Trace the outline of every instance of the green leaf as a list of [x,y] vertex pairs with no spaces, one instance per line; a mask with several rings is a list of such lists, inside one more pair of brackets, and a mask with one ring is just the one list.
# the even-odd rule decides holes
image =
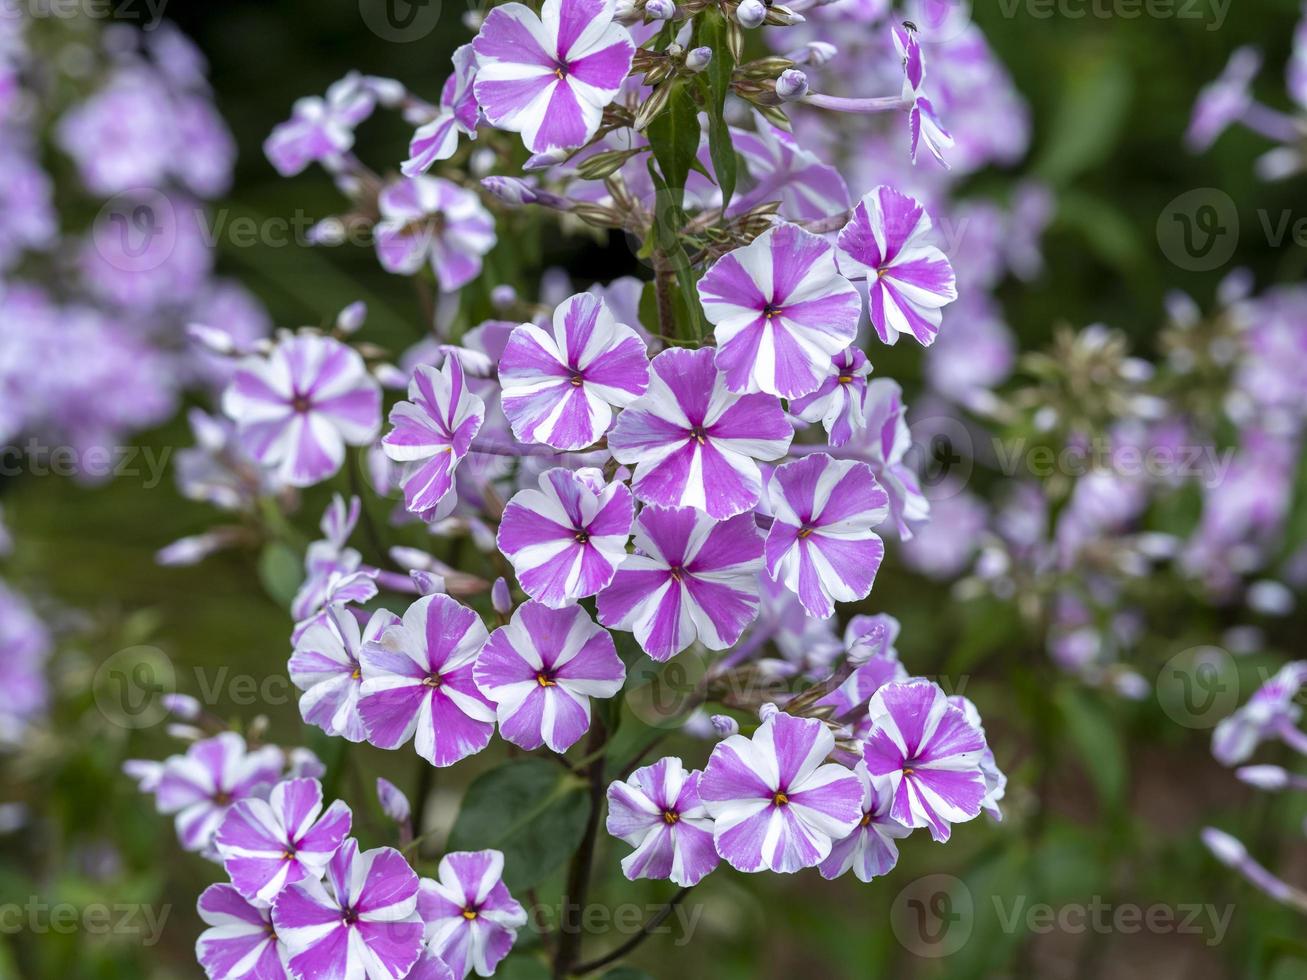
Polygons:
[[706,105],[709,122],[708,130],[710,155],[722,195],[723,211],[732,199],[737,180],[737,159],[724,111],[726,100],[735,66],[727,39],[727,23],[721,11],[710,8],[704,12],[699,29],[699,45],[711,47],[713,54],[712,59],[703,74],[709,93]]
[[502,961],[495,971],[495,977],[499,980],[549,980],[551,972],[542,962],[535,958],[522,955],[511,955]]
[[675,206],[682,208],[686,181],[697,156],[700,138],[700,128],[698,120],[698,107],[685,84],[678,80],[666,83],[674,86],[665,108],[649,125],[646,131],[653,153]]
[[635,968],[626,966],[620,966],[608,971],[602,975],[601,980],[654,980],[651,974]]
[[1128,763],[1122,738],[1110,714],[1100,700],[1072,685],[1067,684],[1059,687],[1054,699],[1061,711],[1071,743],[1075,746],[1100,798],[1107,807],[1116,811],[1123,805],[1128,777]]
[[537,758],[510,762],[479,776],[468,789],[446,847],[452,851],[493,848],[505,852],[505,881],[511,890],[533,887],[566,861],[579,844],[584,833],[589,806],[586,782],[551,763]]
[[1058,111],[1053,117],[1054,122],[1035,169],[1040,177],[1058,187],[1067,185],[1076,177],[1107,160],[1116,148],[1124,129],[1134,85],[1129,69],[1122,61],[1107,57],[1090,63],[1068,64]]
[[266,592],[281,606],[289,607],[297,592],[303,579],[303,566],[301,557],[297,551],[284,542],[272,541],[265,546],[258,560],[258,571],[261,582]]

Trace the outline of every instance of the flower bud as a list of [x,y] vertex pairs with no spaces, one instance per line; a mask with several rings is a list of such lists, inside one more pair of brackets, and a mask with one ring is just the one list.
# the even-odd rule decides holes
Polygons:
[[511,594],[508,584],[505,578],[501,576],[495,580],[492,586],[491,595],[492,606],[497,614],[506,616],[511,613],[513,606]]
[[716,734],[720,737],[725,738],[739,733],[740,727],[737,720],[727,715],[716,714],[711,716],[711,724]]
[[336,320],[336,329],[341,333],[347,335],[355,333],[363,324],[367,315],[367,305],[360,300],[350,304],[341,311]]
[[200,702],[192,696],[176,693],[163,695],[161,699],[162,704],[169,713],[184,721],[194,721],[200,716],[202,709]]
[[761,721],[766,722],[780,710],[775,703],[768,702],[761,705],[759,709],[759,716]]
[[524,181],[517,178],[502,176],[490,176],[482,179],[481,184],[490,193],[500,201],[511,206],[520,206],[533,203],[537,200],[537,195],[534,189]]
[[736,21],[743,27],[750,29],[760,27],[767,15],[767,9],[762,0],[744,0],[736,8],[735,15]]
[[1273,765],[1252,765],[1240,767],[1235,774],[1240,781],[1259,789],[1271,791],[1283,789],[1289,783],[1289,773],[1281,767]]
[[838,52],[837,46],[829,43],[820,41],[814,41],[786,55],[786,58],[798,64],[804,64],[816,67],[822,67],[834,59]]
[[793,101],[803,97],[808,91],[808,82],[806,74],[798,69],[789,69],[782,73],[776,81],[776,95],[783,101]]
[[676,6],[673,0],[646,0],[645,9],[646,19],[663,21],[670,20],[676,15]]
[[686,56],[685,63],[687,70],[697,73],[705,69],[711,62],[713,53],[711,48],[707,47],[698,47],[689,51]]
[[411,808],[408,797],[392,783],[384,778],[378,777],[376,781],[377,794],[384,814],[396,823],[401,824],[407,823],[411,816]]
[[501,284],[491,289],[490,299],[493,306],[499,311],[504,311],[510,308],[517,302],[518,296],[516,289],[511,284]]
[[435,573],[418,569],[410,570],[410,577],[416,587],[422,595],[445,594],[447,590],[444,577]]

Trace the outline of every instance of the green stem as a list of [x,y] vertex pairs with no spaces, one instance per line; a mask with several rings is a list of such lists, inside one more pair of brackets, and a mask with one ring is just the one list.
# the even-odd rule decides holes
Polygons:
[[[596,716],[593,720],[585,756],[595,758],[589,767],[590,807],[582,842],[571,863],[566,888],[562,898],[558,931],[558,940],[553,973],[555,980],[563,980],[574,971],[574,964],[579,957],[581,942],[581,913],[584,908],[592,871],[594,854],[597,841],[599,818],[605,791],[605,758],[602,752],[607,740],[607,732],[602,722]],[[571,911],[574,905],[579,914],[575,922],[571,921]]]
[[683,888],[644,924],[639,933],[611,952],[599,958],[579,965],[572,971],[574,975],[581,975],[595,971],[623,958],[645,941],[667,918],[672,912],[686,897],[694,886]]

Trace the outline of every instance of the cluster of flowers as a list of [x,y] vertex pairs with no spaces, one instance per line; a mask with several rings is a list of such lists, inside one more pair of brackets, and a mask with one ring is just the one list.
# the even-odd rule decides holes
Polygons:
[[[502,883],[503,855],[499,851],[451,852],[442,857],[436,878],[419,878],[401,851],[387,846],[363,851],[351,834],[352,812],[341,799],[324,808],[321,762],[305,748],[286,752],[275,746],[252,747],[236,732],[226,731],[193,742],[186,752],[159,762],[132,759],[124,765],[141,790],[153,795],[159,812],[173,815],[180,844],[221,865],[231,881],[210,886],[198,899],[198,914],[209,927],[196,941],[197,958],[209,976],[274,980],[302,977],[414,978],[418,980],[460,980],[472,971],[490,977],[528,917]],[[402,792],[382,778],[376,788],[384,812],[411,838],[410,807]],[[197,702],[174,696],[170,707],[192,721],[201,716]]]
[[[1280,766],[1267,764],[1244,765],[1263,742],[1278,742],[1300,755],[1307,755],[1307,735],[1298,727],[1302,714],[1299,698],[1307,681],[1307,662],[1298,661],[1288,664],[1264,683],[1240,709],[1219,723],[1213,734],[1212,751],[1217,760],[1228,766],[1239,766],[1235,774],[1239,780],[1252,787],[1270,792],[1307,790],[1307,779]],[[1248,854],[1245,845],[1235,837],[1217,828],[1209,827],[1203,831],[1203,840],[1216,858],[1239,873],[1255,887],[1273,899],[1307,914],[1307,892],[1282,880]]]
[[[88,479],[106,476],[104,459],[88,460],[87,453],[106,454],[132,433],[166,420],[174,412],[182,386],[222,382],[221,365],[196,345],[185,342],[180,328],[191,319],[222,320],[234,332],[251,338],[268,331],[267,315],[241,286],[215,277],[203,201],[227,190],[236,148],[211,102],[202,56],[168,23],[147,34],[119,24],[100,32],[60,18],[42,18],[40,31],[32,30],[22,5],[9,4],[0,15],[0,323],[0,339],[6,354],[0,369],[0,442],[17,445],[21,436],[71,450],[71,467]],[[55,152],[71,159],[79,186],[55,189]],[[69,227],[89,204],[100,211],[88,229]],[[65,215],[56,210],[55,199],[71,202]],[[41,143],[44,133],[53,133],[53,147]]]

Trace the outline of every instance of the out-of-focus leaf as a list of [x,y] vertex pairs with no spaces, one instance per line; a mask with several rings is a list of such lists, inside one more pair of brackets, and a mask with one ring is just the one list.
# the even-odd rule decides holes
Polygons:
[[273,541],[265,546],[259,558],[258,569],[260,580],[266,592],[281,606],[289,607],[303,580],[303,567],[300,555],[292,548],[283,542]]
[[502,961],[495,971],[495,975],[498,980],[548,980],[552,973],[540,960],[522,955],[511,955]]
[[1064,186],[1079,175],[1108,159],[1120,139],[1129,106],[1133,83],[1129,70],[1123,62],[1111,58],[1068,65],[1064,89],[1051,131],[1035,167],[1036,175],[1056,186]]
[[544,760],[533,759],[510,762],[479,776],[469,787],[448,841],[448,851],[494,848],[505,853],[505,882],[511,889],[528,888],[540,882],[568,859],[582,839],[589,806],[586,782]]
[[1101,260],[1119,271],[1134,276],[1143,264],[1144,250],[1135,227],[1120,209],[1102,197],[1069,191],[1063,195],[1060,203],[1058,221],[1063,227],[1076,232]]
[[1119,809],[1124,801],[1128,772],[1128,764],[1121,736],[1110,715],[1101,703],[1093,699],[1092,695],[1070,684],[1060,686],[1054,698],[1065,722],[1067,736],[1078,752],[1099,796],[1109,809]]

